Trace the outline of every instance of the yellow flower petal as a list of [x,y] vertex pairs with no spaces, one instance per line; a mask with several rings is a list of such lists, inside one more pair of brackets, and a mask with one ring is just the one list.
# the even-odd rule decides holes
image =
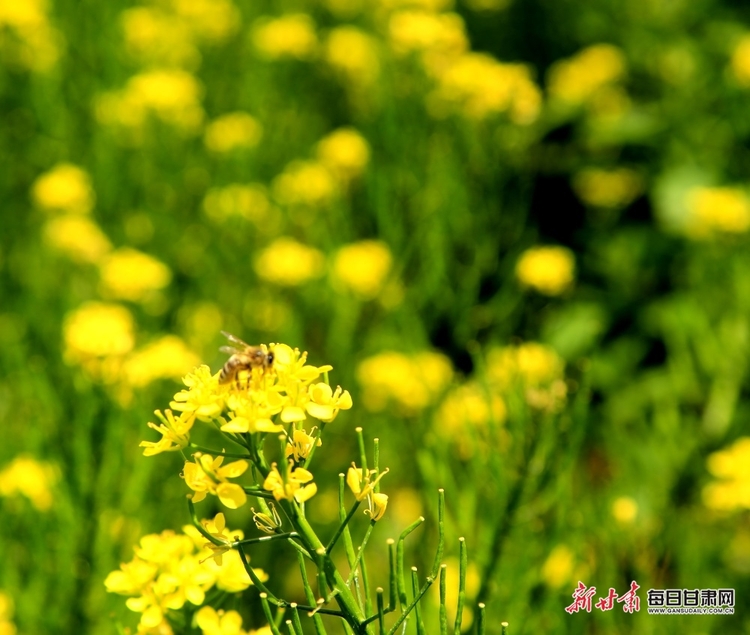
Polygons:
[[222,503],[229,509],[236,509],[244,505],[247,501],[247,497],[242,487],[236,484],[226,483],[222,483],[217,488],[217,495]]
[[314,482],[300,489],[295,492],[294,497],[299,503],[303,503],[313,497],[317,492],[317,486]]
[[287,406],[282,410],[281,415],[281,420],[287,423],[295,422],[300,421],[304,421],[306,418],[305,412],[302,408],[295,406]]

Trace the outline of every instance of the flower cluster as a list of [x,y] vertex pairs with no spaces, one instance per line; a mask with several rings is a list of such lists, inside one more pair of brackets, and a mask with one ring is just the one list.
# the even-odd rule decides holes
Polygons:
[[[206,592],[215,586],[221,590],[229,592],[237,592],[248,588],[252,583],[238,552],[229,548],[231,539],[242,540],[243,534],[240,530],[229,531],[230,539],[225,534],[223,515],[219,514],[213,521],[204,521],[205,529],[214,536],[224,536],[227,543],[226,549],[217,557],[202,534],[194,526],[185,526],[182,535],[169,530],[160,533],[144,536],[134,550],[136,555],[130,562],[121,564],[120,569],[110,573],[104,582],[108,591],[130,596],[126,603],[130,610],[141,613],[138,633],[154,632],[155,628],[161,633],[171,634],[172,630],[167,618],[171,611],[177,611],[187,603],[198,606],[204,603]],[[268,578],[262,570],[255,569],[254,574],[262,581]]]
[[[243,435],[276,433],[286,437],[286,457],[289,462],[280,466],[275,462],[266,469],[263,488],[276,498],[303,502],[313,496],[316,490],[312,474],[302,466],[314,448],[321,444],[317,426],[306,432],[303,425],[309,417],[318,421],[322,426],[334,420],[340,411],[351,408],[352,402],[349,392],[320,380],[321,376],[331,370],[330,366],[317,367],[306,364],[307,355],[282,343],[262,348],[267,356],[273,353],[273,365],[270,369],[254,368],[240,371],[228,381],[220,382],[221,372],[212,374],[207,366],[200,366],[183,379],[186,388],[177,393],[165,414],[157,412],[162,424],[148,424],[163,436],[158,442],[143,441],[145,455],[184,449],[188,444],[195,419],[213,424],[230,439],[242,446],[246,443]],[[228,508],[235,509],[245,504],[247,496],[242,486],[229,480],[242,476],[250,465],[245,459],[224,462],[225,456],[199,452],[193,455],[193,460],[185,463],[183,474],[186,483],[193,492],[193,502],[199,502],[209,494],[216,496]]]

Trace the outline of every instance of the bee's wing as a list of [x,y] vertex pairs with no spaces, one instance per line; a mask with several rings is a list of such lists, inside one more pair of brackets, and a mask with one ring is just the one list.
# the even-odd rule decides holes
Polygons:
[[225,331],[220,332],[233,344],[239,345],[242,348],[249,348],[250,346],[245,342],[233,335]]
[[219,348],[220,352],[221,352],[231,356],[241,352],[241,349],[230,346],[223,346]]

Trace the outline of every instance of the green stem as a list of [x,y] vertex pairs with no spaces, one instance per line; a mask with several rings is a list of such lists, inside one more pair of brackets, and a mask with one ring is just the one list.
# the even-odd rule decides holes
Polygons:
[[333,548],[355,513],[362,501],[356,501],[337,529],[336,532],[329,542],[328,546],[326,548],[326,552],[330,554]]

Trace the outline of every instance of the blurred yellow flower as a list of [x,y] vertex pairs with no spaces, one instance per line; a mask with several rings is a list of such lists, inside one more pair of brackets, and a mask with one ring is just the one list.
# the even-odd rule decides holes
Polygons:
[[[14,458],[12,462],[0,471],[0,497],[8,497],[16,494],[20,494],[28,498],[39,511],[45,511],[51,508],[53,501],[52,489],[59,478],[58,470],[50,464],[41,462],[27,455],[21,455]],[[0,609],[2,608],[2,597],[0,593]],[[2,611],[0,610],[0,622],[2,618]]]
[[516,275],[521,284],[534,289],[546,295],[554,296],[562,294],[572,286],[574,282],[575,261],[571,251],[562,247],[550,246],[552,247],[536,247],[526,250],[520,257],[516,266]]
[[257,145],[262,135],[262,128],[256,119],[244,112],[234,112],[219,117],[207,125],[204,138],[205,145],[210,150],[217,153],[225,153],[238,148],[251,148]]
[[[122,128],[131,134],[140,132],[151,115],[163,122],[189,134],[196,133],[203,120],[204,113],[200,102],[203,90],[197,79],[189,73],[176,69],[171,70],[164,69],[143,72],[130,78],[123,90],[103,94],[98,99],[96,105],[96,115],[100,122]],[[140,141],[140,136],[134,139]]]
[[337,193],[336,183],[332,174],[323,164],[315,161],[293,161],[285,167],[284,171],[274,179],[272,187],[274,196],[278,202],[291,206],[321,207],[330,203]]
[[541,574],[544,581],[549,587],[558,588],[571,581],[574,571],[575,560],[572,551],[565,545],[557,545],[549,555],[542,568]]
[[47,2],[43,0],[0,0],[0,59],[7,65],[42,72],[49,70],[59,58],[62,39],[58,31],[49,24],[47,13]]
[[[443,400],[435,416],[435,428],[438,435],[451,441],[455,446],[457,454],[463,459],[469,459],[474,455],[476,448],[473,439],[489,439],[484,433],[493,426],[501,425],[506,420],[507,410],[504,400],[497,392],[486,388],[472,381],[451,389]],[[491,444],[497,446],[496,438]]]
[[454,109],[471,119],[483,119],[489,116],[506,113],[513,122],[519,124],[529,124],[537,119],[541,106],[541,92],[531,79],[529,70],[526,66],[518,64],[502,64],[486,53],[466,53],[454,59],[452,63],[440,70],[436,89],[428,96],[428,107],[433,115],[442,116]]
[[217,222],[222,222],[232,216],[239,216],[259,225],[269,217],[273,210],[271,206],[266,188],[262,184],[252,183],[247,185],[239,184],[233,184],[223,187],[209,189],[203,202],[203,208],[207,216]]
[[318,44],[314,22],[308,14],[297,13],[299,14],[289,14],[275,19],[261,18],[253,26],[251,34],[253,43],[260,54],[268,59],[293,58],[303,60],[311,58],[315,54]]
[[316,249],[302,244],[290,238],[283,237],[276,240],[260,253],[255,262],[255,269],[259,277],[272,283],[283,286],[296,286],[321,275],[323,271],[324,257],[322,253]]
[[570,58],[556,62],[550,69],[548,75],[548,89],[551,97],[573,103],[582,103],[594,96],[598,90],[623,78],[626,72],[626,60],[621,50],[611,44],[598,44],[586,48]]
[[454,0],[377,0],[377,4],[379,9],[387,11],[392,11],[409,8],[419,10],[426,12],[438,13],[452,9],[454,4]]
[[356,86],[371,86],[379,76],[380,66],[378,44],[376,39],[353,26],[341,26],[331,29],[325,42],[324,57],[327,63],[340,74],[350,84]]
[[100,265],[100,271],[101,281],[105,291],[108,295],[116,298],[134,301],[141,301],[170,284],[172,274],[168,267],[158,260],[146,254],[130,248],[121,248],[108,255]]
[[511,0],[467,0],[467,5],[471,10],[478,11],[485,11],[489,12],[502,10],[510,6]]
[[12,620],[14,609],[14,605],[11,597],[0,590],[0,635],[16,635],[17,630]]
[[744,86],[750,86],[750,34],[746,34],[740,39],[733,52],[731,58],[731,68],[738,82]]
[[742,233],[747,231],[750,226],[750,205],[746,194],[741,188],[723,187],[698,187],[690,190],[685,197],[688,210],[687,232],[694,238],[707,238],[719,233]]
[[218,43],[224,40],[235,32],[240,25],[241,17],[239,10],[230,0],[171,0],[171,7],[173,11],[190,29],[195,36],[208,42]]
[[392,255],[386,244],[375,240],[365,240],[345,246],[339,249],[334,258],[332,274],[335,281],[364,299],[373,299],[379,294],[387,277],[392,265]]
[[203,606],[195,615],[195,622],[201,630],[204,635],[249,635],[246,631],[242,629],[242,616],[236,611],[232,610],[228,611],[220,610],[217,612],[212,606]]
[[351,179],[361,175],[365,169],[370,159],[370,148],[368,143],[360,133],[351,128],[342,128],[334,131],[319,141],[317,147],[317,156],[319,161],[332,173],[345,183]]
[[469,49],[469,44],[462,18],[458,14],[450,13],[433,13],[428,11],[410,10],[395,12],[391,17],[388,24],[388,35],[390,46],[396,54],[403,55],[414,52],[435,52],[445,55],[458,55]]
[[703,491],[703,500],[707,507],[718,510],[729,511],[740,509],[750,509],[750,437],[741,437],[730,446],[722,450],[715,452],[708,457],[707,462],[708,470],[717,480],[706,486]]
[[193,69],[198,66],[201,57],[188,26],[182,21],[175,19],[175,15],[158,7],[146,6],[139,6],[124,10],[120,17],[127,51],[134,59],[143,64],[152,64],[162,66],[180,66]]
[[435,401],[442,391],[446,388],[453,376],[453,370],[450,361],[442,354],[426,351],[409,356],[393,350],[379,354],[361,361],[357,369],[357,377],[363,388],[363,396],[366,407],[373,411],[384,410],[392,400],[409,414],[423,409]]
[[[236,550],[232,550],[224,554],[222,565],[217,565],[212,558],[206,564],[216,577],[216,585],[218,589],[231,593],[238,593],[246,589],[253,584],[252,580],[249,575],[244,566],[240,555]],[[267,581],[269,576],[261,569],[253,568],[255,575],[263,582]],[[242,537],[242,532],[239,530],[234,530],[229,533],[234,537],[237,536]],[[266,631],[263,628],[258,633]],[[256,632],[251,630],[251,635]]]
[[[184,528],[184,534],[177,534],[168,530],[161,533],[144,536],[135,550],[135,556],[132,561],[121,565],[119,569],[110,573],[104,582],[108,591],[130,596],[125,605],[132,610],[142,614],[138,628],[138,633],[172,633],[166,616],[169,611],[178,611],[188,602],[197,606],[203,604],[206,594],[214,585],[219,586],[219,580],[226,564],[218,567],[211,557],[211,551],[205,547],[205,539],[192,525]],[[231,551],[224,556],[235,554],[236,558],[229,558],[231,573],[236,571],[237,552]],[[263,571],[254,569],[260,579],[268,579]],[[237,531],[229,531],[231,535],[242,535]],[[248,577],[248,583],[239,590],[246,588],[250,583]]]
[[63,329],[64,335],[66,361],[79,363],[88,359],[115,356],[124,356],[134,348],[134,321],[131,313],[125,308],[119,305],[96,302],[88,302],[66,316]]
[[89,213],[93,207],[95,198],[89,175],[82,169],[74,165],[66,163],[61,163],[37,178],[32,187],[32,196],[34,201],[39,207],[51,211],[74,213]]
[[167,335],[134,352],[125,360],[122,370],[124,379],[131,387],[141,387],[159,379],[178,379],[200,364],[200,359],[181,339],[173,335]]
[[564,368],[564,362],[554,350],[544,345],[534,342],[528,342],[518,345],[490,349],[487,354],[486,369],[487,376],[492,385],[501,390],[505,390],[512,387],[513,383],[520,380],[525,386],[536,386],[549,383],[562,377]]
[[612,505],[612,514],[616,521],[623,525],[631,525],[635,520],[638,513],[638,507],[637,502],[631,497],[623,496],[616,498]]
[[45,223],[43,234],[44,241],[53,248],[78,262],[98,263],[111,249],[111,243],[96,223],[88,217],[77,215],[61,215],[50,219]]
[[611,170],[606,170],[595,168],[587,168],[576,173],[573,178],[573,185],[576,192],[583,202],[596,207],[609,208],[624,207],[633,201],[641,192],[643,188],[643,181],[639,174],[633,170],[626,168],[618,168]]

